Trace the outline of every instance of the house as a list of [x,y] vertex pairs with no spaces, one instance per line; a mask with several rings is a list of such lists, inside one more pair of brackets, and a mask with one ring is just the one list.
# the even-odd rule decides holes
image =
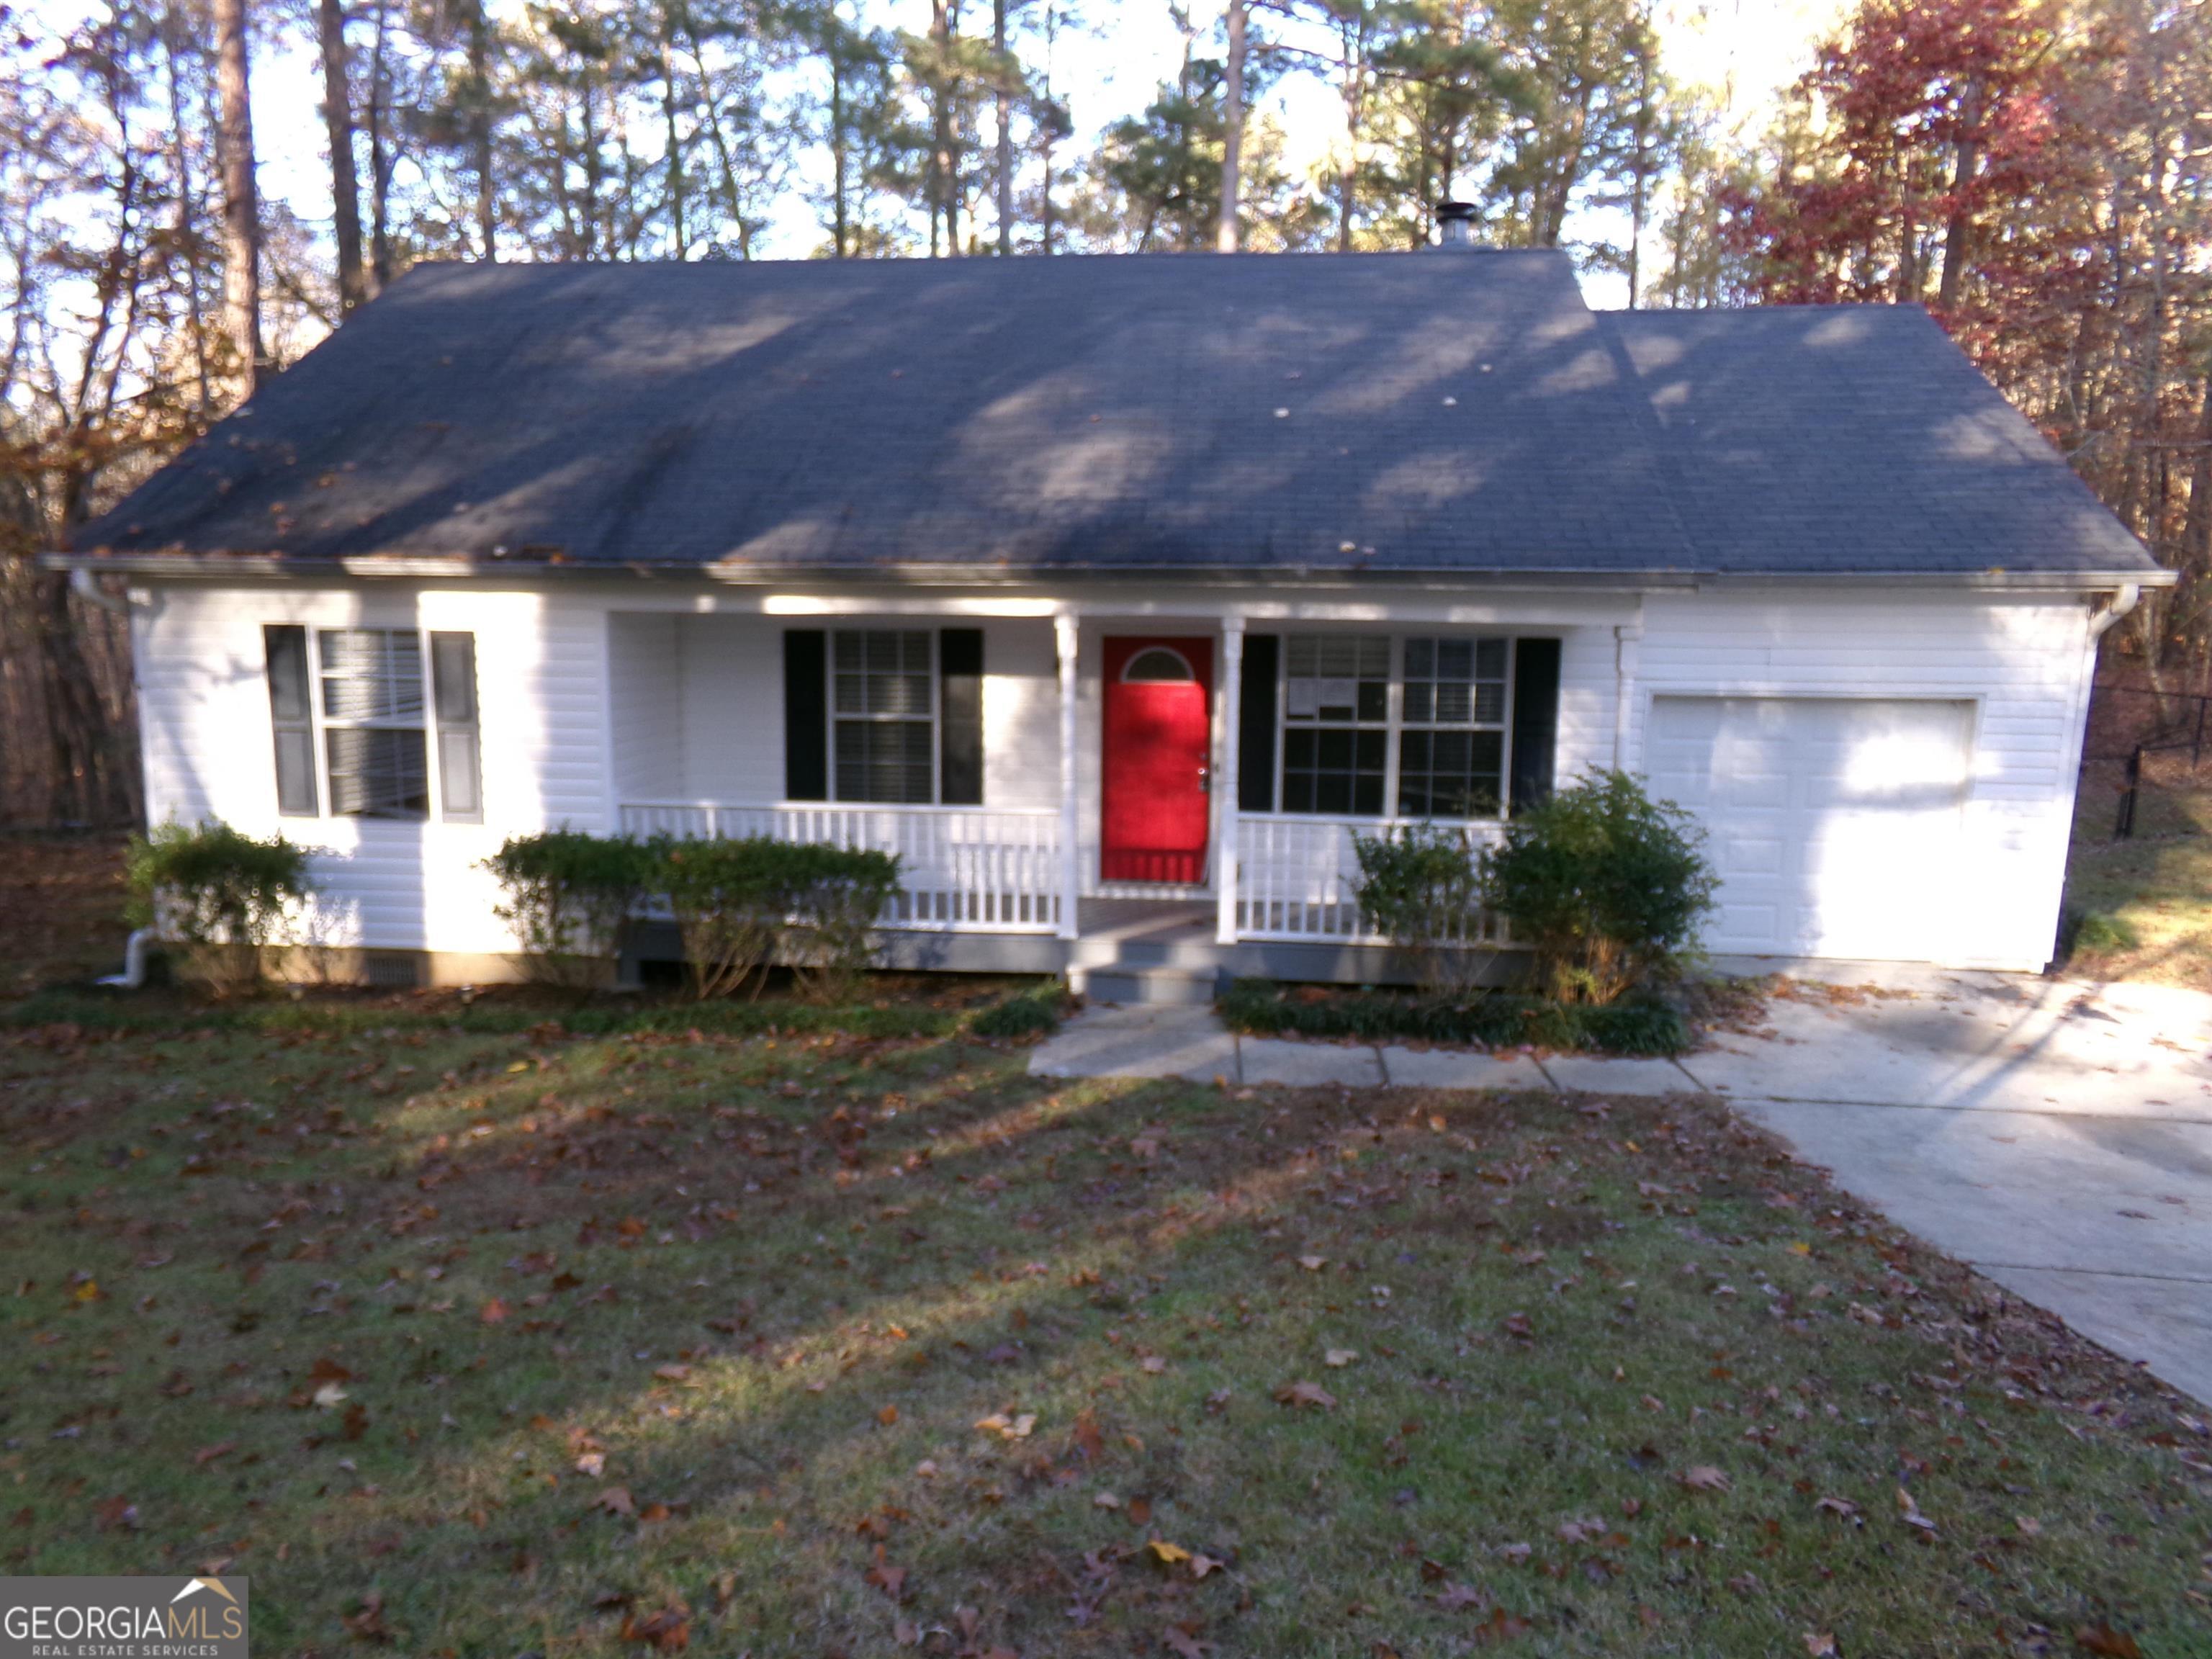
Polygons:
[[1890,959],[2037,970],[2051,955],[2097,636],[2165,574],[1917,308],[1798,307],[1702,313],[1594,313],[1558,252],[1442,249],[1416,255],[418,268],[83,534],[63,562],[127,576],[150,814],[278,831],[319,849],[319,937],[375,980],[487,981],[509,970],[484,857],[507,835],[546,828],[832,840],[896,851],[907,883],[884,933],[891,960],[928,966],[1086,971],[1114,995],[1192,994],[1219,969],[1363,981],[1392,971],[1349,898],[1353,833],[1426,817],[1492,836],[1506,814],[1589,768],[1628,768],[1703,817],[1723,885],[1705,943],[1723,959]]

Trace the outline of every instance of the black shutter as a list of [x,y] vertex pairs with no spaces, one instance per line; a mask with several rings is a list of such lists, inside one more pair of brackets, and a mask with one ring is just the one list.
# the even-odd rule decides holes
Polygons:
[[1244,641],[1240,690],[1238,810],[1242,811],[1272,812],[1275,808],[1277,729],[1277,694],[1280,637],[1270,635],[1248,635]]
[[984,634],[981,629],[945,629],[939,633],[939,803],[945,805],[981,805],[983,801],[983,713]]
[[306,628],[295,625],[270,625],[264,628],[265,663],[274,731],[275,764],[279,812],[284,815],[313,817],[318,814],[318,793],[312,721],[312,702]]
[[1508,810],[1516,814],[1551,797],[1554,786],[1562,644],[1557,639],[1521,638],[1516,643],[1513,694],[1511,774]]
[[785,798],[793,800],[823,800],[828,799],[828,758],[826,662],[826,634],[820,630],[787,630],[784,635]]

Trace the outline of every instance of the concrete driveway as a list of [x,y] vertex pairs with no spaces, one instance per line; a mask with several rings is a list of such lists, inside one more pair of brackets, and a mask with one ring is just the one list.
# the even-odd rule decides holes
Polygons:
[[1035,1052],[1031,1069],[1043,1075],[1182,1076],[1231,1082],[1714,1093],[1787,1140],[1803,1161],[1828,1168],[1839,1185],[1932,1243],[2200,1400],[2212,1404],[2212,996],[2155,987],[2091,984],[1991,975],[1929,973],[1886,993],[1804,986],[1773,1004],[1756,1035],[1723,1035],[1679,1062],[1504,1056],[1237,1038],[1203,1009],[1094,1007]]
[[1723,1037],[1682,1063],[1696,1080],[1787,1140],[1802,1160],[1830,1169],[1837,1182],[1933,1244],[2200,1400],[2212,1403],[2212,996],[2173,989],[1965,975],[1942,977],[1915,996],[1848,1001],[1783,1000],[1771,1005],[1771,1035]]

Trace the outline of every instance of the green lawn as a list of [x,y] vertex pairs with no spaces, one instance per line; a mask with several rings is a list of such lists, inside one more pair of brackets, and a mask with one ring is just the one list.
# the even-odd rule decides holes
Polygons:
[[1710,1104],[1044,1082],[1026,1076],[1024,1051],[963,1039],[957,1012],[901,1005],[858,1016],[877,1036],[790,1032],[793,1010],[604,1014],[583,1036],[498,1000],[421,998],[149,1013],[118,1032],[79,1019],[0,1027],[0,1243],[13,1292],[0,1398],[6,1572],[149,1571],[220,1564],[252,1577],[258,1654],[605,1655],[678,1650],[732,1655],[1445,1655],[1493,1644],[1516,1654],[1850,1655],[2211,1651],[2212,1442],[2138,1376],[1862,1213]]
[[2092,977],[2175,984],[2212,991],[2212,790],[2186,769],[2185,754],[2154,754],[2147,759],[2145,785],[2139,794],[2135,836],[2124,841],[2112,838],[2116,799],[2112,768],[2092,769],[2079,797],[2069,864],[2067,902],[2073,909],[2112,919],[2118,936],[2077,950],[2066,965],[2067,972]]

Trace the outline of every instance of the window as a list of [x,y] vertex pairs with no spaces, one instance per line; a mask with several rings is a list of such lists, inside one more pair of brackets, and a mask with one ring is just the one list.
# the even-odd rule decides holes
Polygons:
[[1510,642],[1503,638],[1413,638],[1404,641],[1403,697],[1396,811],[1400,817],[1457,819],[1499,816],[1503,806]]
[[1384,812],[1389,720],[1390,641],[1382,637],[1295,635],[1286,641],[1283,743],[1283,806],[1288,811],[1381,816]]
[[336,815],[377,817],[425,817],[428,805],[421,638],[413,629],[320,629],[318,635],[331,810]]
[[840,800],[892,804],[929,804],[933,799],[936,756],[932,635],[927,630],[839,631],[834,635],[831,667],[835,797]]
[[1178,652],[1165,647],[1149,647],[1137,653],[1124,667],[1121,677],[1124,683],[1191,683],[1196,677],[1188,661]]

